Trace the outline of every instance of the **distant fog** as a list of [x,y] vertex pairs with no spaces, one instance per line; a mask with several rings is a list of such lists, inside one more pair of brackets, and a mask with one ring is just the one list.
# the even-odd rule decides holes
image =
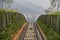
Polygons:
[[28,22],[36,22],[39,16],[43,14],[47,14],[44,12],[46,10],[40,6],[37,6],[27,2],[23,2],[25,3],[21,2],[21,3],[13,2],[10,8],[13,9],[17,10],[19,13],[23,14]]

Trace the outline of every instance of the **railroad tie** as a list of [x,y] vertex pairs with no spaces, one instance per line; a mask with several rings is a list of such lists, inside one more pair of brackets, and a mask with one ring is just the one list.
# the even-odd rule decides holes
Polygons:
[[24,40],[37,40],[35,30],[33,24],[29,24],[26,34],[24,38]]

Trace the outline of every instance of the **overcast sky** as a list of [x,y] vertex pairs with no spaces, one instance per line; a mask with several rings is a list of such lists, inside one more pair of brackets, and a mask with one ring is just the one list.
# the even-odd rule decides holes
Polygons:
[[[43,9],[47,9],[50,6],[50,0],[14,0],[14,2],[17,2],[18,4],[20,4],[21,10],[20,11],[22,10],[22,12],[26,12],[26,14],[25,13],[21,13],[24,14],[25,18],[28,20],[29,19],[30,20],[36,21],[39,16],[46,13],[44,13]],[[24,6],[25,8],[21,7],[21,5]],[[25,10],[26,7],[28,7],[28,9]],[[40,10],[40,11],[37,11],[37,10]],[[26,14],[28,14],[28,16]],[[32,6],[33,3],[33,6]],[[39,6],[40,6],[40,9]],[[35,7],[35,6],[37,6]],[[31,9],[31,8],[33,8]],[[27,11],[29,11],[27,12]],[[28,12],[30,12],[28,13]],[[35,13],[35,12],[37,12]],[[32,13],[34,13],[32,14]],[[27,4],[28,3],[28,4]],[[27,4],[27,5],[26,4]],[[14,6],[15,7],[15,6]],[[19,6],[18,6],[19,7]],[[38,8],[37,7],[38,7]],[[29,8],[30,8],[30,9]],[[34,10],[35,9],[35,10]],[[31,10],[32,10],[32,11]],[[41,10],[42,10],[42,11]],[[41,12],[40,11],[41,11]],[[39,13],[38,13],[39,12]],[[31,15],[30,14],[31,14]],[[29,17],[28,16],[29,16]],[[27,17],[28,17],[28,18]],[[34,19],[34,20],[33,19]]]
[[[35,5],[40,6],[46,9],[50,6],[50,2],[49,1],[51,0],[23,0],[24,1],[31,3]],[[15,0],[13,1],[20,3],[22,0]]]

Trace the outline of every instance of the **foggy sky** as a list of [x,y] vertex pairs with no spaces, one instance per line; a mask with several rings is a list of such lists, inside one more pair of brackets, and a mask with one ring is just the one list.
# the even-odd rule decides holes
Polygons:
[[23,5],[25,1],[33,4],[37,6],[40,6],[46,9],[50,6],[50,2],[49,1],[51,0],[13,0],[16,2],[21,3],[19,2],[23,1]]

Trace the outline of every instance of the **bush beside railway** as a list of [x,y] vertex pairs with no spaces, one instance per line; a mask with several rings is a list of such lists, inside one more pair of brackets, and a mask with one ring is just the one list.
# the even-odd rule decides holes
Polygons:
[[[60,12],[54,12],[53,14],[43,15],[39,17],[37,22],[42,29],[48,40],[60,40]],[[55,13],[55,14],[54,15],[54,13]]]
[[0,40],[10,40],[11,37],[13,33],[15,33],[18,29],[22,28],[21,27],[26,21],[24,17],[24,16],[19,13],[16,12],[18,11],[5,9],[0,9]]

